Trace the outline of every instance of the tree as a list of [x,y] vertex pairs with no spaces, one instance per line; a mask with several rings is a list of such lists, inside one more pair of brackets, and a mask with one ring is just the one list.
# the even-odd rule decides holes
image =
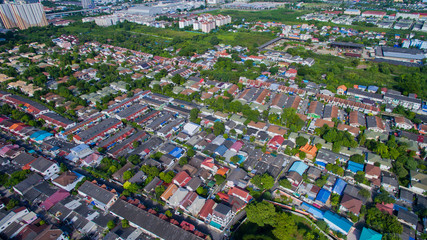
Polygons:
[[288,179],[283,179],[279,181],[280,186],[290,189],[292,188],[292,185]]
[[214,177],[217,185],[221,185],[225,180],[225,177],[221,175],[218,174],[217,173]]
[[231,157],[231,162],[235,163],[236,165],[240,159],[238,155],[234,155],[236,156]]
[[196,190],[197,194],[201,196],[207,196],[208,191],[209,190],[201,186],[199,186]]
[[280,240],[291,239],[291,237],[295,234],[297,230],[297,226],[291,216],[286,213],[282,212],[282,213],[276,215],[275,219],[275,223],[276,227],[272,231],[273,235]]
[[155,190],[155,194],[157,199],[161,198],[160,197],[164,192],[166,190],[164,186],[162,185],[160,185],[156,187]]
[[302,151],[299,151],[299,158],[302,160],[306,158],[306,153]]
[[127,170],[129,171],[125,171],[123,174],[123,180],[127,181],[128,180],[133,177],[134,174],[133,173],[131,170]]
[[198,117],[198,115],[200,111],[198,108],[193,108],[190,112],[190,121],[192,122],[196,122],[196,121]]
[[246,211],[247,216],[247,220],[256,224],[261,227],[265,226],[266,225],[275,225],[275,218],[277,214],[275,210],[275,208],[273,204],[265,202],[260,202],[258,203],[254,203],[247,206]]
[[308,140],[305,138],[301,136],[299,136],[296,138],[296,142],[297,146],[303,146],[307,144]]
[[169,172],[164,173],[166,172],[162,172],[159,174],[159,178],[165,182],[167,183],[171,183],[173,178],[175,177],[175,173],[172,171],[167,171]]
[[355,155],[350,156],[349,160],[357,163],[363,164],[365,161],[365,159],[363,155],[357,154],[353,154]]
[[363,188],[359,190],[358,194],[363,197],[366,198],[370,198],[371,194],[369,191]]
[[331,196],[330,201],[332,206],[338,206],[339,204],[340,199],[340,195],[339,195],[335,193],[331,193]]
[[215,136],[217,136],[223,134],[225,131],[225,127],[223,122],[215,122],[213,128],[213,132]]
[[63,163],[61,163],[60,166],[60,172],[62,173],[68,171],[68,170],[67,166]]
[[165,213],[166,216],[170,218],[171,218],[173,214],[172,213],[170,210],[166,210]]
[[193,157],[195,155],[195,151],[191,148],[189,150],[188,148],[187,155],[189,157]]
[[111,230],[116,226],[116,223],[112,220],[110,220],[107,224],[108,229]]
[[368,210],[365,217],[366,223],[369,227],[377,231],[385,233],[395,233],[400,234],[402,231],[402,225],[400,224],[395,216],[385,213],[381,212],[378,208],[374,207],[372,207],[368,209]]
[[257,175],[251,179],[251,181],[255,186],[261,190],[266,190],[271,189],[274,185],[274,178],[266,173],[262,174],[264,175]]
[[138,141],[134,141],[132,144],[133,148],[137,148],[140,144],[140,142]]
[[130,227],[129,222],[128,220],[124,219],[121,221],[122,225],[123,228],[127,228]]
[[15,199],[10,199],[6,206],[6,209],[9,210],[13,209],[13,208],[19,204],[19,202]]

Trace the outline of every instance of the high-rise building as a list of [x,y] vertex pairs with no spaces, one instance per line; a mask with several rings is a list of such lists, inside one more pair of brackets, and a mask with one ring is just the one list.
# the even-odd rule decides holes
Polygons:
[[0,17],[4,27],[8,29],[14,28],[25,29],[35,26],[44,26],[48,25],[46,17],[42,4],[38,3],[34,3],[32,4],[0,4]]
[[84,9],[90,8],[94,8],[94,0],[81,0],[82,6]]

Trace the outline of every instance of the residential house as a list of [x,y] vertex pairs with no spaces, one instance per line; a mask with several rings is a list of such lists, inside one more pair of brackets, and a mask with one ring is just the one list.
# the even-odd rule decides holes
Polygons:
[[30,164],[31,170],[40,173],[46,179],[48,179],[52,177],[52,176],[60,171],[59,165],[58,164],[43,157],[39,157]]
[[87,181],[86,181],[79,187],[78,192],[82,197],[83,197],[89,202],[95,206],[105,211],[109,209],[114,203],[117,199],[118,197],[116,193],[109,191],[106,189],[100,187],[94,183]]

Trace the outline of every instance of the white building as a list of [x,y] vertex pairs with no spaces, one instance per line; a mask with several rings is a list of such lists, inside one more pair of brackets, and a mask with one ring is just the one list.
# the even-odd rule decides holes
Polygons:
[[40,173],[46,179],[48,179],[52,177],[52,176],[60,171],[58,164],[47,159],[43,157],[40,157],[30,164],[30,169],[33,171]]

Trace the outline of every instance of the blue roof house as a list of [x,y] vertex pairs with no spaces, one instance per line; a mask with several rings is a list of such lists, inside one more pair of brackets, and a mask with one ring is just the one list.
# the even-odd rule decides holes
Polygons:
[[383,235],[371,229],[363,227],[361,234],[359,239],[368,240],[381,240]]
[[31,139],[39,143],[43,142],[46,138],[53,136],[53,134],[45,131],[39,131],[34,133],[30,136],[30,140]]
[[177,147],[173,149],[169,154],[176,158],[180,158],[182,155],[184,151],[182,148]]
[[367,90],[368,92],[375,93],[378,91],[379,87],[375,86],[371,86],[373,85],[369,86],[368,85]]
[[329,198],[331,194],[331,192],[323,188],[322,188],[317,195],[315,201],[318,202],[325,204],[326,204],[326,203]]
[[300,161],[297,161],[293,163],[293,164],[288,171],[291,172],[293,171],[298,173],[298,174],[302,176],[304,172],[308,169],[308,165],[307,165],[304,163]]
[[215,150],[215,154],[222,156],[223,156],[228,149],[227,148],[225,145],[221,145]]
[[335,231],[338,231],[346,235],[347,235],[353,226],[353,223],[347,219],[343,217],[328,210],[324,214],[324,220],[329,226],[329,228]]
[[350,172],[357,173],[359,171],[364,171],[364,164],[357,163],[352,161],[348,161],[348,163],[347,170],[352,171]]
[[319,220],[323,219],[324,212],[321,210],[311,205],[304,202],[301,205],[303,209],[307,211],[307,212],[312,214],[315,218]]
[[332,191],[333,192],[337,194],[342,195],[343,192],[347,184],[345,181],[340,178],[338,178],[335,183],[333,188]]

